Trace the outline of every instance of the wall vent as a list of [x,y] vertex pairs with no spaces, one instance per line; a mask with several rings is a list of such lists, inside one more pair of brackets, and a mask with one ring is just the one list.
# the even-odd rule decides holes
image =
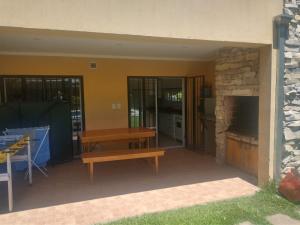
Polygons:
[[97,64],[95,62],[91,62],[90,64],[89,62],[89,68],[92,69],[96,69],[97,68]]

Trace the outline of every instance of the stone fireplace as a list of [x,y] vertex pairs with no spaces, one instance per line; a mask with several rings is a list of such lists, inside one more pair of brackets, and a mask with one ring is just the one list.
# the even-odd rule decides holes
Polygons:
[[[257,149],[258,137],[258,115],[259,77],[259,49],[253,48],[226,48],[219,51],[216,63],[216,82],[216,157],[218,162],[221,163],[228,162],[228,155],[231,150],[227,145],[233,145],[245,147],[247,145],[249,149],[255,147]],[[257,150],[255,156],[249,155],[252,161],[257,161]],[[229,142],[227,140],[239,142],[238,144]],[[253,151],[247,151],[247,154],[253,153]],[[247,158],[248,156],[242,156]]]

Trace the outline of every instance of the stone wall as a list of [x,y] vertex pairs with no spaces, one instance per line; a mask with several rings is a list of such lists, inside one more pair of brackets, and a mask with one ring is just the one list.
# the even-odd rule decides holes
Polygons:
[[230,124],[231,114],[231,109],[232,105],[226,96],[259,96],[259,79],[258,75],[259,69],[259,49],[251,48],[224,48],[219,51],[217,56],[215,73],[216,77],[215,83],[216,87],[216,154],[217,162],[222,163],[225,161],[226,142],[226,132]]
[[282,154],[282,176],[283,176],[292,169],[297,169],[300,173],[300,1],[292,0],[286,0],[285,3],[284,13],[293,17],[289,24],[289,34],[285,44],[285,70],[284,93],[285,97],[284,108],[284,119],[283,123],[284,131],[284,146]]

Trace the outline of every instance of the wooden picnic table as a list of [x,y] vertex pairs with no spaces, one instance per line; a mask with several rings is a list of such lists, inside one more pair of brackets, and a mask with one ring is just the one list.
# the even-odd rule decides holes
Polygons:
[[125,140],[138,140],[140,147],[143,140],[147,139],[147,145],[149,149],[150,142],[150,138],[155,137],[155,130],[147,128],[118,128],[114,129],[91,130],[82,132],[79,136],[79,138],[84,149],[88,151],[89,151],[91,143],[92,144],[104,142],[120,141]]

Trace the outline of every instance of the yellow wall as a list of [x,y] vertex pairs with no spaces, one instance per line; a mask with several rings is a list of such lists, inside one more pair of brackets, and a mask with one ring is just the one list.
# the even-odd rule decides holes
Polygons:
[[[207,85],[213,85],[213,78],[214,64],[210,62],[166,61],[143,60],[123,59],[95,59],[77,58],[55,57],[21,56],[0,56],[0,75],[82,75],[84,82],[85,112],[86,124],[86,129],[128,127],[127,96],[127,76],[179,76],[206,75]],[[121,110],[112,110],[112,103],[121,103]],[[97,70],[92,70],[88,68],[90,62],[97,62]]]
[[59,0],[0,0],[0,26],[7,27],[17,27],[39,29],[88,32],[108,34],[139,35],[144,36],[222,41],[260,43],[271,44],[273,36],[272,33],[272,21],[275,16],[282,13],[283,0],[88,0],[90,1],[82,0],[65,1]]

